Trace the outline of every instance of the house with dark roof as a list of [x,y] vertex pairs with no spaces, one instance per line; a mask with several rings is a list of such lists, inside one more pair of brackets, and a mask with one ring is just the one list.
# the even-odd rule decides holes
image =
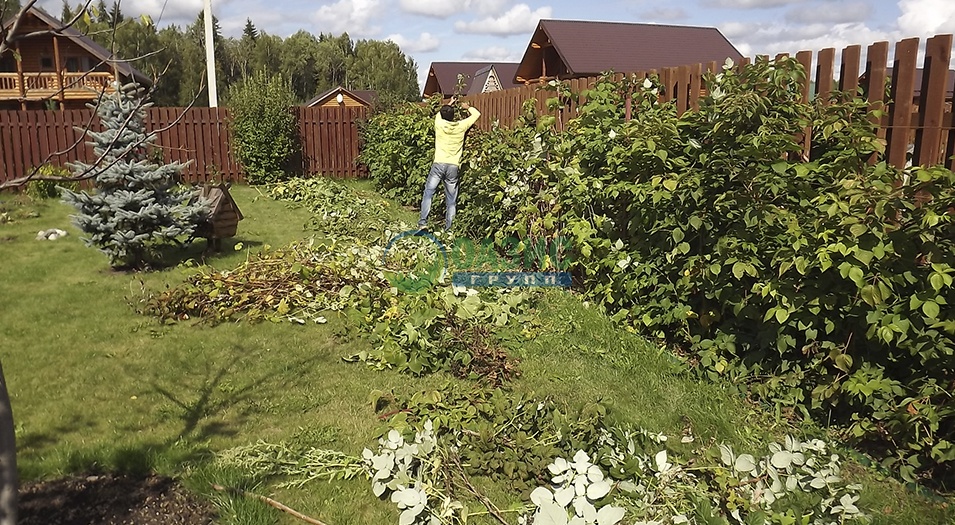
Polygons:
[[743,56],[717,28],[633,23],[561,20],[540,20],[514,76],[514,82],[520,84],[540,82],[555,79],[567,79],[596,76],[611,70],[624,73],[710,62],[723,63],[728,57],[738,62]]
[[304,104],[307,107],[364,107],[369,108],[374,106],[378,101],[377,91],[369,90],[349,90],[339,86],[321,93]]
[[[474,94],[503,89],[507,89],[521,85],[513,81],[518,64],[502,62],[432,62],[422,95],[426,98],[436,93],[440,93],[447,98],[457,93],[462,94]],[[459,92],[457,91],[459,80],[459,75],[462,84]]]
[[[111,52],[74,28],[65,26],[62,22],[34,5],[25,12],[13,36],[40,33],[14,40],[13,48],[0,57],[0,109],[42,109],[54,104],[61,109],[83,109],[87,103],[95,100],[103,90],[111,91],[115,80],[125,83],[135,81],[147,87],[152,84],[152,80],[125,62],[116,60]],[[11,31],[14,19],[3,21],[4,33]]]

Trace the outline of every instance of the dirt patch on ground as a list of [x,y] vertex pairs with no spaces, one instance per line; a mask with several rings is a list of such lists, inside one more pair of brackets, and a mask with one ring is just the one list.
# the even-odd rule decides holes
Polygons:
[[213,523],[214,513],[211,505],[188,494],[173,479],[157,476],[135,476],[115,474],[76,476],[55,480],[31,483],[21,483],[18,525],[208,525]]

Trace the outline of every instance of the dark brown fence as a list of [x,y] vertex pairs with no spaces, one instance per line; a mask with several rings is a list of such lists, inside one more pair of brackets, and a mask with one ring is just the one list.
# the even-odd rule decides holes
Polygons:
[[[953,37],[947,34],[928,39],[921,69],[918,63],[919,38],[911,38],[896,43],[892,65],[888,61],[890,45],[887,41],[869,45],[863,63],[861,45],[851,45],[842,50],[838,80],[835,73],[836,49],[828,48],[817,52],[801,51],[794,55],[808,73],[802,88],[804,100],[809,100],[811,96],[824,96],[835,87],[841,90],[853,90],[861,86],[872,106],[885,101],[886,116],[880,120],[880,136],[886,140],[886,156],[889,163],[901,167],[910,161],[916,165],[930,166],[943,164],[952,170],[955,151],[955,117],[952,110],[953,75],[949,74]],[[529,86],[509,90],[470,96],[469,100],[483,115],[478,125],[486,130],[496,122],[502,126],[512,126],[522,112],[523,102],[535,99],[538,112],[547,114],[546,100],[556,94]],[[708,63],[629,73],[641,77],[657,74],[663,86],[661,99],[674,101],[679,112],[697,109],[700,98],[706,94],[704,71],[718,72],[723,64]],[[568,102],[558,113],[558,127],[562,129],[577,114],[578,105],[586,101],[582,98],[579,102]],[[571,90],[578,93],[594,84],[597,78],[582,78],[567,81]],[[809,151],[812,130],[808,130],[804,144],[805,152]],[[884,100],[884,85],[888,80],[890,88],[888,98]]]
[[[924,62],[918,67],[919,38],[906,39],[895,44],[893,63],[888,62],[890,43],[881,41],[868,46],[863,62],[861,45],[849,46],[842,50],[838,77],[836,81],[836,49],[828,48],[817,52],[801,51],[794,55],[809,73],[802,87],[803,97],[823,96],[834,88],[851,91],[861,86],[872,106],[885,102],[886,115],[880,120],[880,136],[885,139],[887,160],[895,166],[944,164],[947,168],[955,168],[955,116],[952,111],[953,75],[949,75],[953,35],[938,35],[926,41]],[[170,127],[158,134],[157,143],[166,161],[193,161],[183,172],[184,179],[191,182],[211,180],[244,181],[242,169],[237,163],[230,139],[228,110],[221,108],[150,108],[146,127],[153,130]],[[0,111],[0,182],[23,176],[33,167],[48,161],[60,165],[77,160],[92,161],[92,149],[84,143],[74,146],[80,136],[74,127],[100,129],[90,110],[71,111]],[[368,173],[358,162],[358,122],[367,115],[362,108],[294,108],[299,124],[302,151],[296,165],[303,173],[342,177],[363,177]],[[539,113],[549,113],[545,103],[554,93],[530,86],[468,97],[484,116],[477,125],[486,129],[495,124],[511,127],[521,114],[524,101],[534,100]],[[695,110],[706,89],[704,71],[718,71],[722,64],[708,63],[651,71],[627,73],[641,77],[657,73],[663,86],[661,98],[674,101],[679,112]],[[558,128],[563,129],[576,114],[581,101],[567,103],[558,111]],[[594,84],[596,77],[568,80],[570,89],[578,93]],[[808,153],[812,130],[807,130],[804,146]],[[883,101],[885,82],[890,86],[888,98]]]
[[[32,111],[0,111],[0,183],[23,176],[36,166],[46,163],[61,165],[74,161],[93,162],[93,150],[76,128],[102,130],[101,125],[91,110],[53,111],[36,110]],[[244,173],[235,156],[230,136],[228,109],[222,108],[151,108],[147,111],[146,128],[158,132],[155,144],[162,153],[164,161],[192,162],[183,170],[183,180],[190,182],[217,180],[244,182]],[[366,169],[357,163],[358,147],[358,123],[367,115],[363,108],[310,108],[296,107],[301,147],[301,155],[296,159],[293,168],[308,174],[319,174],[335,177],[365,177]]]

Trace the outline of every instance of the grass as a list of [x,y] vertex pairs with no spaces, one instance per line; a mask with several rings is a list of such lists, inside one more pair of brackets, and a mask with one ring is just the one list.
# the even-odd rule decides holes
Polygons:
[[[255,525],[297,522],[255,500],[213,492],[211,482],[233,486],[270,496],[331,525],[396,523],[398,515],[392,503],[375,500],[366,481],[316,482],[302,489],[280,489],[272,482],[211,465],[215,452],[260,440],[314,445],[356,454],[371,443],[379,422],[367,397],[372,389],[409,393],[454,381],[443,373],[419,378],[342,362],[341,358],[362,349],[362,342],[335,337],[343,322],[331,314],[327,325],[225,324],[212,328],[187,322],[166,326],[135,312],[143,291],[179,284],[193,269],[187,264],[147,273],[110,272],[105,255],[83,245],[68,220],[69,209],[55,201],[38,201],[0,194],[0,353],[16,416],[21,478],[31,480],[94,470],[153,471],[183,479],[188,488],[217,502],[222,523]],[[690,427],[697,437],[724,441],[759,452],[767,439],[789,433],[820,433],[811,427],[794,428],[751,405],[732,386],[698,381],[682,372],[674,358],[654,344],[616,327],[609,319],[571,293],[556,291],[545,294],[534,335],[516,352],[523,375],[511,385],[515,391],[551,396],[573,406],[600,399],[612,401],[617,419],[676,436]],[[245,215],[236,238],[224,243],[223,253],[202,259],[203,240],[183,256],[221,268],[231,268],[265,245],[281,246],[304,237],[308,213],[264,197],[254,188],[234,187],[233,195]],[[953,523],[955,516],[948,499],[921,496],[869,470],[853,466],[852,476],[866,485],[861,504],[874,511],[875,523]],[[33,240],[38,230],[54,227],[69,230],[70,236],[53,242]],[[496,501],[514,501],[519,495],[505,493],[486,480],[477,480]],[[354,187],[369,192],[368,183],[353,182]],[[492,523],[480,516],[473,523]]]

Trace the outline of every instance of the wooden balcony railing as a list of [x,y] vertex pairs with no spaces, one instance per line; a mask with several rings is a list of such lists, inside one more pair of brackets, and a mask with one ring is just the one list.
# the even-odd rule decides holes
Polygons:
[[23,73],[23,87],[21,91],[20,78],[17,73],[0,73],[0,100],[20,99],[29,100],[60,99],[60,92],[62,88],[63,98],[68,100],[87,99],[95,99],[104,89],[108,91],[112,89],[113,74],[103,72],[62,72],[62,86],[58,73]]

